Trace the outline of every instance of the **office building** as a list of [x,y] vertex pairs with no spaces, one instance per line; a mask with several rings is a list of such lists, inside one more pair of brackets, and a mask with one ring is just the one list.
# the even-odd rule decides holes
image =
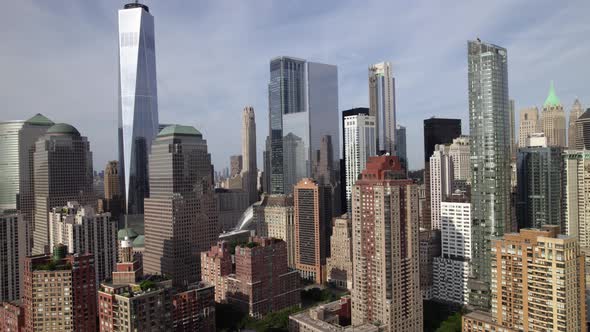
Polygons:
[[563,174],[564,164],[562,155],[563,149],[557,146],[548,147],[544,138],[543,134],[539,133],[529,137],[529,145],[519,149],[517,163],[518,176],[517,197],[516,207],[519,229],[526,228],[539,228],[545,225],[556,225],[563,227],[563,216],[562,212],[563,202]]
[[392,65],[388,62],[382,62],[370,66],[368,71],[369,85],[369,102],[370,100],[369,114],[375,118],[376,136],[376,144],[377,150],[380,154],[387,153],[391,155],[397,155],[396,128],[396,118],[395,79],[392,73]]
[[576,128],[577,132],[576,139],[576,149],[580,150],[584,149],[586,150],[590,150],[590,109],[587,109],[576,121]]
[[511,196],[510,145],[507,57],[506,49],[498,46],[478,41],[468,41],[468,72],[471,162],[472,186],[471,192],[473,225],[471,279],[469,285],[471,292],[469,298],[470,304],[476,307],[489,308],[490,266],[489,245],[491,236],[503,236],[505,230],[512,230]]
[[565,113],[560,101],[555,92],[553,82],[551,82],[549,92],[544,104],[541,115],[542,123],[542,129],[547,139],[547,145],[550,146],[567,147],[566,138],[566,134]]
[[123,203],[123,199],[121,193],[119,169],[118,161],[109,161],[106,166],[104,172],[104,201],[102,201],[102,208],[100,212],[107,212],[111,213],[111,219],[114,220],[119,221],[120,228],[124,228],[123,218],[121,218]]
[[[559,226],[544,226],[543,229],[524,229],[517,233],[505,234],[503,238],[492,240],[492,300],[491,321],[497,325],[519,331],[586,331],[584,255],[580,253],[580,249],[575,237],[559,235]],[[548,283],[547,276],[553,280]]]
[[564,179],[565,183],[564,190],[564,197],[565,233],[568,235],[576,236],[581,249],[589,258],[590,248],[590,214],[586,211],[590,211],[590,201],[587,196],[590,189],[590,153],[586,150],[566,150],[564,154],[564,161],[565,165],[564,172]]
[[245,108],[244,107],[242,123],[242,145],[243,167],[241,173],[243,189],[248,194],[248,203],[250,205],[258,201],[258,193],[257,178],[258,176],[256,146],[256,126],[254,108],[250,106]]
[[233,155],[231,156],[230,157],[230,178],[233,178],[239,176],[242,171],[243,163],[243,159],[242,155]]
[[0,161],[0,210],[13,209],[17,209],[17,196],[20,192],[19,185],[19,176],[20,172],[19,161],[20,157],[19,150],[19,133],[24,125],[24,121],[5,121],[0,123],[0,152],[2,155],[2,161]]
[[461,119],[448,119],[434,118],[425,119],[423,123],[424,143],[424,182],[426,190],[426,198],[423,217],[420,221],[420,227],[426,229],[431,229],[431,218],[430,169],[429,162],[437,144],[448,144],[452,143],[453,139],[461,136]]
[[457,189],[465,191],[471,184],[470,159],[470,140],[469,136],[461,136],[454,139],[450,145],[448,151],[449,156],[452,162],[453,170],[453,191],[457,190]]
[[515,102],[512,98],[509,101],[509,115],[510,123],[509,121],[510,129],[510,136],[511,156],[512,158],[516,158],[516,140],[515,127],[516,129],[515,122]]
[[302,278],[310,280],[322,285],[326,280],[326,259],[328,247],[327,242],[329,238],[326,229],[331,226],[331,215],[332,211],[326,205],[328,201],[326,194],[327,189],[323,186],[319,185],[311,179],[305,178],[300,181],[294,188],[294,210],[295,232],[295,239],[296,253],[295,251],[296,268],[300,273]]
[[138,255],[133,253],[133,243],[127,238],[121,242],[119,260],[117,264],[110,283],[102,283],[98,292],[98,315],[100,332],[130,331],[164,331],[171,330],[173,308],[171,302],[171,297],[173,293],[171,280],[157,276],[144,275],[141,261]]
[[20,297],[20,293],[22,285],[22,264],[25,256],[24,245],[25,239],[24,224],[22,218],[15,210],[5,210],[0,213],[0,303],[18,300]]
[[332,159],[337,161],[339,149],[338,129],[338,78],[336,66],[311,62],[291,57],[282,56],[272,59],[270,63],[269,102],[270,166],[270,194],[292,194],[293,188],[301,178],[316,177],[312,172],[312,167],[317,162],[313,159],[316,151],[320,150],[321,138],[327,135],[331,136],[332,149],[334,154]]
[[372,324],[366,324],[354,326],[350,325],[351,307],[351,299],[347,296],[333,302],[322,304],[307,310],[289,316],[289,331],[296,332],[378,332],[379,328]]
[[200,252],[205,251],[216,242],[219,230],[216,202],[211,175],[212,171],[210,156],[207,150],[207,142],[203,138],[201,133],[191,126],[171,125],[160,132],[153,144],[150,159],[150,197],[145,200],[145,243],[144,266],[146,273],[167,275],[171,277],[175,286],[185,286],[200,280]]
[[420,293],[419,258],[418,188],[411,180],[406,178],[405,171],[397,157],[389,156],[371,157],[365,169],[353,188],[352,230],[353,238],[353,259],[352,324],[356,326],[367,323],[379,325],[385,331],[423,331],[423,316],[422,297]]
[[531,107],[520,110],[519,135],[518,147],[526,147],[528,138],[531,134],[541,132],[542,130],[541,124],[539,118],[539,112],[537,107]]
[[429,173],[430,177],[430,199],[431,203],[430,207],[431,217],[431,229],[441,229],[440,214],[440,205],[443,198],[451,194],[453,191],[454,170],[453,163],[449,155],[449,146],[445,145],[436,145],[435,150],[430,158],[429,165],[430,169]]
[[[340,182],[345,190],[341,190],[341,206],[343,211],[348,211],[348,207],[346,195],[346,189],[349,184],[347,180],[348,172],[346,169],[347,158],[346,157],[346,133],[345,129],[346,123],[345,118],[349,116],[365,115],[369,116],[369,108],[362,107],[358,108],[354,108],[342,111],[341,118],[342,138],[341,136],[342,148],[341,153],[342,159],[340,159]],[[376,143],[376,137],[375,140]]]
[[70,254],[79,254],[92,253],[94,256],[94,266],[96,273],[96,285],[102,281],[110,278],[115,264],[117,260],[117,224],[110,219],[110,213],[96,213],[94,209],[90,206],[82,206],[76,202],[68,202],[64,207],[53,207],[49,213],[49,225],[50,249],[60,244],[66,245]]
[[352,206],[350,201],[351,197],[352,188],[361,172],[365,169],[366,163],[369,157],[377,155],[376,146],[376,126],[375,117],[361,113],[355,115],[351,115],[344,117],[344,147],[345,177],[346,205],[348,208],[348,213],[351,213]]
[[22,298],[25,314],[25,331],[96,331],[97,303],[94,263],[93,254],[83,254],[67,255],[67,247],[60,245],[53,249],[53,255],[35,255],[25,259],[23,291]]
[[576,120],[585,112],[579,100],[576,98],[573,104],[569,114],[568,131],[568,149],[576,149],[578,145],[577,144],[577,133],[578,131],[576,125]]
[[296,261],[295,259],[296,251],[294,211],[294,203],[292,195],[265,195],[262,199],[261,204],[257,206],[255,210],[256,222],[256,234],[263,237],[281,239],[287,243],[288,266],[294,269]]
[[352,222],[348,215],[343,215],[340,217],[334,218],[333,232],[330,239],[331,243],[331,248],[330,257],[327,258],[327,282],[341,288],[343,288],[351,290],[353,281],[352,246]]
[[440,257],[434,258],[434,278],[433,297],[438,301],[464,305],[468,303],[469,289],[467,284],[469,273],[469,261],[471,257],[471,240],[472,236],[471,231],[471,203],[468,194],[464,192],[458,191],[446,197],[441,204],[441,253]]
[[430,230],[420,229],[419,233],[420,265],[420,291],[424,300],[431,300],[433,296],[433,286],[434,280],[433,271],[434,260],[441,255],[441,238],[439,229],[434,229]]
[[70,125],[61,123],[50,127],[42,137],[36,142],[33,157],[34,173],[34,212],[33,235],[33,254],[40,254],[49,252],[49,241],[48,214],[53,207],[64,206],[70,201],[76,201],[82,204],[95,204],[93,193],[93,178],[92,155],[87,138],[80,135],[77,129]]
[[118,11],[119,57],[119,117],[118,140],[119,146],[120,188],[123,193],[126,206],[125,210],[127,214],[143,214],[144,198],[149,196],[148,171],[148,156],[151,150],[152,143],[159,131],[156,66],[154,30],[154,17],[150,14],[148,6],[136,2],[127,4]]

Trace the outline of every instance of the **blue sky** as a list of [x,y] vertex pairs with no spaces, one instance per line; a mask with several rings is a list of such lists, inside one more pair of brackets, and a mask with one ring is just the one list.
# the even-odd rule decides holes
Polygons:
[[[231,155],[240,153],[241,110],[246,105],[254,106],[257,118],[258,164],[262,169],[261,153],[267,130],[267,88],[269,59],[279,55],[288,55],[339,66],[339,110],[368,105],[367,66],[384,60],[392,62],[397,86],[397,115],[400,123],[407,127],[410,168],[422,168],[422,120],[432,116],[462,118],[464,134],[468,134],[466,50],[466,40],[478,38],[508,48],[509,90],[518,110],[533,105],[541,106],[546,96],[550,80],[554,80],[557,93],[568,112],[575,98],[579,97],[584,107],[590,105],[590,46],[589,1],[275,1],[267,0],[245,1],[167,1],[145,0],[155,18],[159,109],[161,122],[193,125],[203,132],[217,170],[227,166]],[[117,95],[117,11],[125,1],[18,0],[5,2],[0,13],[0,120],[23,119],[40,112],[57,122],[69,122],[90,140],[96,169],[103,169],[107,160],[116,159]]]

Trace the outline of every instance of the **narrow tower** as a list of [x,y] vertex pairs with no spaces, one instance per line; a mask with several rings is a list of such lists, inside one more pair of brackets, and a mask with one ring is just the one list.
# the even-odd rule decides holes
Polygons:
[[391,155],[396,155],[396,121],[395,98],[395,80],[392,74],[391,64],[388,62],[382,62],[369,67],[369,87],[370,109],[370,114],[376,118],[377,150],[378,153],[388,153]]
[[242,165],[243,165],[241,173],[242,179],[242,185],[244,190],[248,195],[248,201],[250,205],[257,201],[258,201],[257,180],[256,140],[256,130],[255,115],[253,107],[249,106],[244,108],[243,112],[242,131]]

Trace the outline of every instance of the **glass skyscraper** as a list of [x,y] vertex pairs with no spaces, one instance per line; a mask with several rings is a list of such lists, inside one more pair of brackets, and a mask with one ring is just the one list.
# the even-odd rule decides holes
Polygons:
[[369,88],[370,110],[370,115],[374,116],[376,120],[377,148],[377,153],[388,153],[391,155],[397,155],[396,138],[396,119],[395,96],[395,80],[392,74],[391,64],[388,62],[382,62],[369,67]]
[[0,159],[0,211],[7,209],[17,209],[17,193],[19,193],[19,133],[25,121],[7,121],[5,122],[0,122],[0,154],[3,156]]
[[271,60],[270,67],[269,98],[270,165],[270,193],[275,194],[291,193],[295,184],[301,179],[315,176],[312,172],[314,162],[313,158],[320,149],[322,136],[329,135],[333,146],[333,160],[337,160],[339,151],[338,104],[338,89],[337,66],[310,62],[305,60],[288,57],[278,57]]
[[118,13],[119,37],[119,162],[121,181],[121,187],[124,193],[127,214],[143,214],[143,199],[149,195],[148,174],[148,157],[152,142],[158,131],[158,120],[156,74],[154,28],[154,20],[147,6],[136,3],[126,4]]
[[468,41],[468,75],[469,109],[471,143],[472,203],[472,265],[469,283],[470,292],[469,301],[472,306],[483,308],[490,308],[491,256],[491,238],[503,235],[505,231],[512,231],[511,205],[510,134],[507,57],[506,49],[498,46],[478,41]]

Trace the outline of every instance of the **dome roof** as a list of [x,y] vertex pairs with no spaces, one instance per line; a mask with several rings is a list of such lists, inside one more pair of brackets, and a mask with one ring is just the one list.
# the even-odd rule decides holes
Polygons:
[[139,235],[133,242],[133,247],[138,248],[143,248],[145,244],[145,239],[144,235]]
[[127,236],[127,238],[132,240],[136,238],[139,235],[131,228],[126,228],[119,230],[117,236],[118,236],[118,240],[124,240]]
[[52,125],[55,123],[43,115],[39,113],[36,114],[36,115],[25,121],[25,123],[35,125]]
[[156,136],[160,137],[171,136],[202,136],[202,135],[198,130],[191,126],[177,125],[169,125],[160,131],[160,133]]
[[80,134],[78,130],[74,127],[68,124],[62,123],[58,123],[49,128],[47,131],[48,134],[66,134],[71,135],[80,136]]
[[553,81],[551,81],[550,86],[549,92],[544,104],[545,107],[551,107],[560,106],[561,104],[559,99],[555,93],[555,91]]

